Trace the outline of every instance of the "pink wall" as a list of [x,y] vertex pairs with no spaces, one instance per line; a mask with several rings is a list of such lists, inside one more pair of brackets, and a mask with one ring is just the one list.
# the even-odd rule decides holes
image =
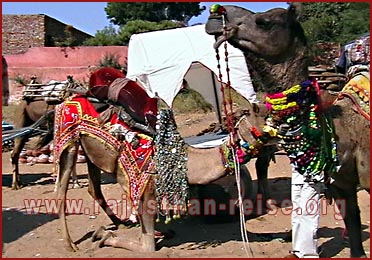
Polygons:
[[97,66],[100,60],[107,54],[112,54],[119,57],[119,64],[126,64],[128,50],[127,46],[80,46],[78,47],[69,47],[65,48],[59,47],[36,47],[30,48],[25,54],[9,55],[5,55],[8,65],[8,74],[11,81],[13,79],[19,75],[27,79],[29,79],[32,75],[36,75],[39,81],[43,83],[49,82],[51,80],[65,80],[68,75],[72,75],[76,79],[82,81],[88,81],[89,68]]
[[114,55],[118,58],[121,65],[127,64],[128,46],[80,46],[78,47],[31,47],[26,53],[13,55],[4,55],[8,65],[10,103],[16,102],[21,98],[23,88],[16,83],[14,79],[19,76],[29,81],[32,76],[36,76],[39,83],[47,83],[52,80],[62,81],[66,80],[68,75],[72,76],[77,80],[84,82],[89,82],[89,73],[96,68],[102,58],[108,54]]

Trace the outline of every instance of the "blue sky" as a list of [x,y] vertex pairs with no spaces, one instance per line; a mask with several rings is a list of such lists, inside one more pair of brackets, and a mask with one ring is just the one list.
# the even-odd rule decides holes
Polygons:
[[[110,23],[106,16],[104,9],[107,5],[107,2],[2,2],[2,14],[45,14],[54,18],[66,24],[72,25],[76,28],[92,35],[96,33],[97,30],[101,30]],[[197,23],[205,23],[209,13],[209,6],[215,3],[232,4],[246,8],[256,12],[264,11],[276,7],[282,7],[286,8],[287,6],[286,2],[217,2],[201,2],[200,6],[206,6],[207,8],[202,14],[197,17],[194,17],[190,20],[189,25]]]

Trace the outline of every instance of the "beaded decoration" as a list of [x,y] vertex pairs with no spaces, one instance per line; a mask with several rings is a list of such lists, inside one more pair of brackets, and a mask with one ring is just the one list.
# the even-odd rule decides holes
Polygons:
[[189,189],[187,175],[187,161],[188,159],[187,146],[177,129],[172,110],[168,109],[163,109],[159,111],[156,128],[156,135],[154,140],[155,146],[154,162],[155,162],[157,172],[156,179],[156,185],[155,192],[159,210],[159,214],[165,214],[166,218],[164,223],[168,223],[171,219],[171,214],[173,214],[173,218],[179,218],[181,213],[186,211],[186,205],[189,195]]
[[246,156],[241,156],[243,164],[252,157],[251,154],[266,142],[268,136],[281,138],[282,140],[279,144],[286,152],[292,165],[309,181],[316,181],[322,178],[320,175],[323,170],[330,174],[337,171],[338,162],[336,152],[337,147],[333,135],[333,128],[332,121],[319,113],[319,89],[316,83],[315,84],[308,80],[304,82],[280,93],[268,94],[265,97],[266,105],[271,113],[267,116],[265,128],[263,128],[264,134],[257,136],[257,143],[253,145],[243,144],[241,148],[248,147],[247,149],[242,149]]

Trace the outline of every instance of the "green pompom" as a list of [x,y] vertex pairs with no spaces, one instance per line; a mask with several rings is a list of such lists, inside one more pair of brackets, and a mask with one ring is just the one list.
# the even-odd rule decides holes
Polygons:
[[219,4],[213,4],[210,8],[210,13],[217,13],[218,9],[221,5]]

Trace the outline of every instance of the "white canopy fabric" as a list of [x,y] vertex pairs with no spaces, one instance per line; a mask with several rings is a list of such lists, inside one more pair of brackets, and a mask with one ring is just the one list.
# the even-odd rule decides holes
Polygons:
[[[216,52],[213,47],[214,37],[206,33],[203,24],[189,27],[135,34],[131,36],[128,49],[128,68],[127,77],[133,80],[137,80],[141,85],[145,87],[150,97],[154,97],[156,93],[171,107],[175,97],[182,87],[183,79],[186,79],[188,84],[191,88],[196,90],[211,104],[217,109],[220,109],[221,99],[220,83],[218,81],[219,72],[217,66]],[[256,96],[243,54],[239,49],[235,48],[228,44],[228,65],[230,69],[230,77],[231,87],[233,88],[250,102],[257,102]],[[226,83],[228,79],[226,71],[225,52],[223,43],[219,49],[222,78],[222,82]]]

